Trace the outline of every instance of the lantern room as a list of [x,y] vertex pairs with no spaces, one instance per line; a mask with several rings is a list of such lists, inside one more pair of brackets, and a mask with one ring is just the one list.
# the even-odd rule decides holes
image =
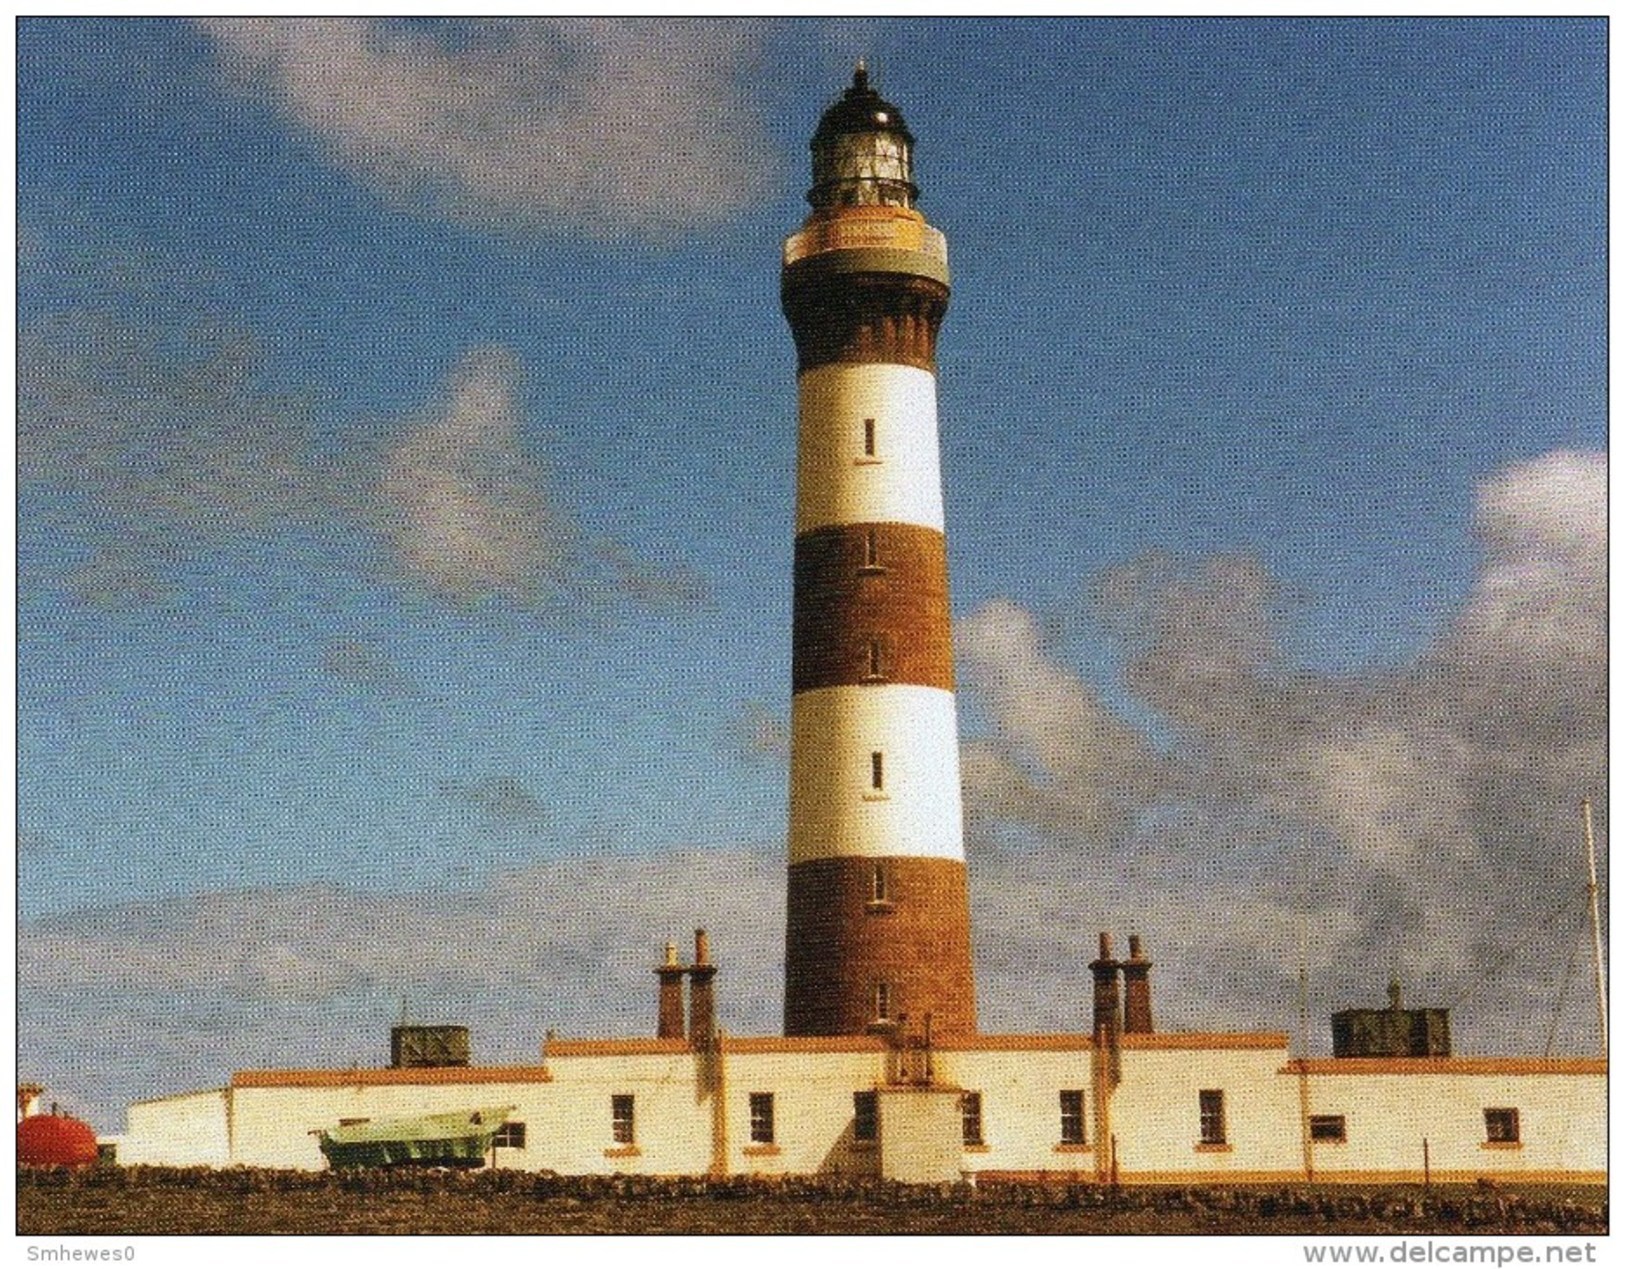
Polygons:
[[806,198],[818,210],[855,206],[913,207],[918,191],[912,179],[912,136],[897,109],[869,85],[866,66],[861,60],[855,69],[852,86],[824,113],[811,143],[814,183]]

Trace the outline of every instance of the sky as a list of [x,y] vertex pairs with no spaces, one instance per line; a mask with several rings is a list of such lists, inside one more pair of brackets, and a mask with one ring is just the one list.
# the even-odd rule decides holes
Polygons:
[[131,1099],[220,1084],[233,1068],[382,1062],[396,1020],[469,1022],[479,1062],[532,1060],[542,1034],[649,1034],[660,945],[710,928],[725,1028],[767,1034],[780,1027],[795,410],[794,351],[777,303],[778,248],[806,213],[807,139],[861,55],[915,134],[922,211],[947,234],[955,286],[937,366],[981,1024],[999,1031],[1084,1029],[1095,932],[1145,937],[1161,1028],[1281,1030],[1321,1053],[1333,1009],[1382,1002],[1395,975],[1412,1003],[1451,1006],[1458,1051],[1536,1053],[1594,1047],[1578,800],[1593,798],[1606,870],[1606,25],[1600,20],[23,20],[17,28],[17,774],[20,1069],[108,1132]]

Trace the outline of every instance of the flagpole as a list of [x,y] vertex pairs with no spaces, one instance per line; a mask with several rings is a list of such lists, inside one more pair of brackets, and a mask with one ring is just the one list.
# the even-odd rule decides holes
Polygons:
[[1588,892],[1594,948],[1594,965],[1600,1033],[1600,1051],[1603,1058],[1607,1057],[1608,1031],[1603,945],[1601,936],[1595,846],[1591,802],[1585,798],[1582,802],[1588,873]]

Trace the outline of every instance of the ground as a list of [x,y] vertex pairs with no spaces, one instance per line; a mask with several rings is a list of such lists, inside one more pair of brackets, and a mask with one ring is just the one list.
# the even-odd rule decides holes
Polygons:
[[354,1174],[108,1168],[75,1174],[20,1168],[18,1176],[18,1234],[538,1234],[916,1233],[1161,1234],[1593,1234],[1607,1232],[1607,1195],[1603,1187],[1353,1187],[1163,1188],[1113,1190],[1098,1186],[1015,1184],[928,1188],[820,1179],[663,1180],[640,1178],[562,1178],[513,1172]]

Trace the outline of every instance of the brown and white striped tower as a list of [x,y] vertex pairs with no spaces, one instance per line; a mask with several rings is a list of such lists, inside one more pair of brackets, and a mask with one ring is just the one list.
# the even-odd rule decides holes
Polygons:
[[905,1015],[909,1031],[923,1029],[927,1015],[936,1036],[974,1033],[976,1027],[936,407],[935,341],[950,296],[945,239],[915,209],[911,135],[897,110],[870,87],[861,62],[849,90],[824,114],[813,140],[812,213],[784,248],[782,299],[798,351],[799,430],[794,581],[793,679],[785,1029],[788,1035],[834,1035],[893,1029]]

